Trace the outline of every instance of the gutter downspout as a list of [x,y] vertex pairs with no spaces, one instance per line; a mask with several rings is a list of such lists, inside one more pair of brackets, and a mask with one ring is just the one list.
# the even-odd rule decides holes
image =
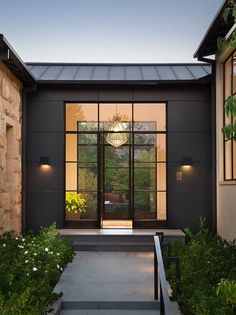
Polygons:
[[26,233],[26,217],[27,197],[27,152],[27,115],[26,100],[26,96],[28,92],[32,92],[36,90],[37,89],[37,85],[36,83],[29,87],[23,87],[22,90],[22,163],[22,208],[21,227],[21,231],[23,235]]
[[204,62],[210,63],[212,66],[212,72],[211,93],[211,147],[211,192],[212,198],[211,202],[212,222],[211,221],[212,231],[217,234],[217,187],[216,183],[217,179],[216,172],[217,172],[216,165],[216,61],[213,59],[206,58],[198,56],[198,60]]

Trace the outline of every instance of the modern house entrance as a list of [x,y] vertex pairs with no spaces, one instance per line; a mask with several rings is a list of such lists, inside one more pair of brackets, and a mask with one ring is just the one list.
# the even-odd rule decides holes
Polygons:
[[108,103],[66,103],[66,131],[65,135],[66,157],[65,167],[66,177],[66,190],[65,199],[77,196],[85,201],[84,211],[65,211],[65,221],[67,227],[112,227],[116,228],[149,227],[164,227],[166,222],[166,146],[166,103],[160,103]]

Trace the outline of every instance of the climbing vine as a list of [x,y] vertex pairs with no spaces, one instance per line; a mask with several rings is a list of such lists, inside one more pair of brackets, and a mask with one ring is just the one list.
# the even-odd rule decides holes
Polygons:
[[[236,49],[236,28],[232,33],[229,39],[219,37],[217,43],[219,50],[224,50],[230,47],[231,47]],[[228,0],[228,7],[225,8],[223,15],[223,17],[226,23],[228,23],[230,18],[232,19],[232,17],[234,22],[236,25],[236,0]],[[223,135],[225,136],[226,140],[232,140],[236,141],[236,119],[233,119],[232,118],[232,122],[223,126],[222,131]],[[225,109],[226,116],[229,118],[233,117],[234,118],[236,117],[236,101],[235,97],[231,95],[226,100],[224,105]]]

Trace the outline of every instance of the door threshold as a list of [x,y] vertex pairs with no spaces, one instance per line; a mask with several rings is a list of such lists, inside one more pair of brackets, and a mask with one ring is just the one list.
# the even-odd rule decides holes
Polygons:
[[105,229],[132,229],[133,227],[132,220],[102,220],[101,225],[102,228]]

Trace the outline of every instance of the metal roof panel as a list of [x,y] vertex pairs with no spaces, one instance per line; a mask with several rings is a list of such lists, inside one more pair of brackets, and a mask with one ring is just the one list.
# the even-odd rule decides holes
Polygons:
[[177,80],[176,76],[172,69],[171,70],[171,66],[163,65],[163,66],[161,65],[157,67],[158,72],[160,76],[160,79],[163,80]]
[[125,80],[125,71],[123,66],[110,66],[110,73],[109,78],[110,80],[121,81]]
[[196,79],[198,79],[205,76],[205,75],[209,74],[211,69],[210,66],[206,68],[208,69],[206,70],[202,67],[190,66],[192,65],[188,66],[187,67],[194,77]]
[[143,74],[143,80],[158,80],[161,78],[158,75],[158,71],[157,73],[156,68],[155,66],[141,66],[142,76]]
[[186,66],[173,66],[171,67],[175,74],[177,78],[177,79],[182,80],[192,80],[196,79],[190,71]]
[[73,80],[75,75],[76,75],[76,73],[78,69],[78,67],[76,66],[66,66],[66,67],[64,66],[62,70],[59,74],[57,78],[57,80]]
[[126,80],[132,80],[137,81],[142,80],[142,76],[141,71],[139,66],[127,66],[125,67],[126,69]]
[[57,80],[57,78],[62,70],[63,70],[63,66],[53,66],[55,67],[48,66],[45,70],[41,75],[39,78],[41,79],[39,80]]
[[84,82],[93,82],[128,81],[135,81],[139,82],[148,81],[182,81],[197,80],[206,76],[211,73],[211,66],[207,64],[73,64],[33,63],[29,63],[27,66],[35,76],[39,82],[49,82],[54,81],[69,82],[73,81]]
[[93,73],[92,80],[104,80],[104,81],[108,80],[109,74],[109,67],[107,66],[95,66],[94,69]]
[[82,65],[77,69],[78,71],[74,79],[75,80],[79,80],[77,81],[84,80],[91,80],[93,74],[94,68],[94,66],[86,66]]

